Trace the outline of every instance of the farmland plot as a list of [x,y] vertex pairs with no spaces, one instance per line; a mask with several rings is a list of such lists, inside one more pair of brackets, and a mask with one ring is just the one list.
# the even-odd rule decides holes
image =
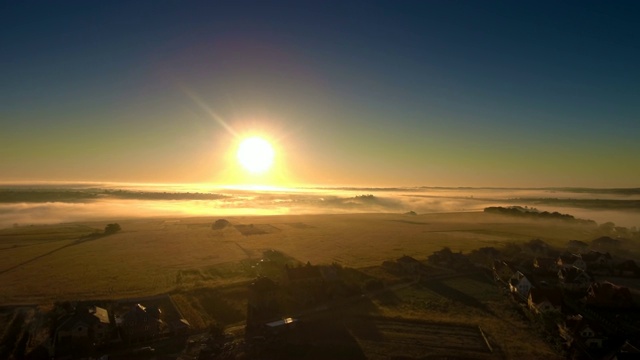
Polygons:
[[381,318],[359,319],[350,326],[352,333],[360,344],[366,355],[369,359],[396,357],[409,357],[420,358],[428,356],[445,355],[449,356],[453,355],[474,358],[489,358],[492,351],[478,327],[458,324],[429,322],[391,318]]
[[[455,358],[534,358],[557,359],[561,357],[534,333],[529,323],[523,321],[506,297],[502,296],[498,288],[485,282],[474,274],[438,280],[426,280],[418,284],[379,294],[371,299],[375,308],[367,314],[391,319],[414,319],[432,324],[455,324],[463,327],[477,329],[480,325],[484,334],[493,348],[493,353],[487,354],[478,351],[461,354],[447,353],[443,348],[435,356],[449,356]],[[363,349],[371,344],[372,351],[384,352],[386,346],[376,345],[370,341],[362,343]],[[371,330],[363,339],[383,339],[380,332]],[[429,354],[413,354],[397,355],[408,357],[424,357]],[[390,347],[401,348],[394,342],[388,342]],[[474,346],[469,341],[465,345]],[[377,328],[371,325],[372,330]]]

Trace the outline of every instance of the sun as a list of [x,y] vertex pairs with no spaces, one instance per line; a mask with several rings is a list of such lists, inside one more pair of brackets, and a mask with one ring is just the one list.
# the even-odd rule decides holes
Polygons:
[[250,137],[241,141],[237,153],[237,158],[240,164],[249,172],[255,174],[261,174],[269,170],[273,163],[275,153],[273,148],[269,142],[260,137]]

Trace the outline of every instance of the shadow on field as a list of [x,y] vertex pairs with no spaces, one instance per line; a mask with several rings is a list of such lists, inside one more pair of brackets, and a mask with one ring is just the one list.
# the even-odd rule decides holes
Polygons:
[[354,338],[359,339],[366,339],[370,341],[380,342],[384,340],[384,336],[370,319],[373,318],[369,316],[361,316],[345,320],[345,324]]
[[389,307],[393,307],[398,305],[402,300],[398,297],[394,291],[390,290],[381,290],[371,297],[378,301],[380,305]]
[[55,249],[27,260],[3,270],[0,270],[0,275],[6,273],[33,262],[44,257],[51,255],[66,248],[88,242],[97,240],[108,236],[113,234],[92,234],[81,237],[71,243],[67,244]]
[[440,281],[434,280],[429,281],[423,281],[420,285],[438,294],[439,295],[454,301],[459,302],[465,305],[479,309],[493,316],[497,316],[492,311],[481,302],[477,299],[467,294],[449,286]]
[[209,291],[205,290],[196,291],[195,294],[202,308],[208,315],[219,323],[225,325],[244,321],[246,318],[246,314],[241,311],[236,304],[236,306],[227,300],[228,296],[217,291]]
[[266,349],[265,354],[261,354],[264,358],[275,359],[367,359],[359,343],[342,321],[331,317],[319,317],[305,320],[298,327],[296,331],[290,334],[284,342],[286,346],[281,346],[271,349]]

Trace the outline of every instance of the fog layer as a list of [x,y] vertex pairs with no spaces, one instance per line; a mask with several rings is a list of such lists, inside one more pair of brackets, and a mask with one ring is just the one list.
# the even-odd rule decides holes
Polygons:
[[213,216],[384,212],[402,213],[412,211],[419,213],[480,211],[489,206],[511,206],[516,205],[534,207],[542,211],[556,211],[573,215],[579,218],[594,220],[599,223],[611,221],[621,226],[640,226],[640,192],[636,189],[494,189],[470,188],[343,188],[250,189],[179,186],[164,187],[159,185],[115,184],[30,184],[0,186],[0,228],[18,225],[70,222],[92,220],[113,220],[141,217]]

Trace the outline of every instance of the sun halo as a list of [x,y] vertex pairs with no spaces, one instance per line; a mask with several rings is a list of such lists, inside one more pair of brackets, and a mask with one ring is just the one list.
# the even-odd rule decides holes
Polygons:
[[271,144],[266,140],[260,137],[255,136],[244,139],[240,142],[237,153],[237,158],[241,166],[249,172],[253,174],[261,174],[267,172],[273,164],[275,153]]

